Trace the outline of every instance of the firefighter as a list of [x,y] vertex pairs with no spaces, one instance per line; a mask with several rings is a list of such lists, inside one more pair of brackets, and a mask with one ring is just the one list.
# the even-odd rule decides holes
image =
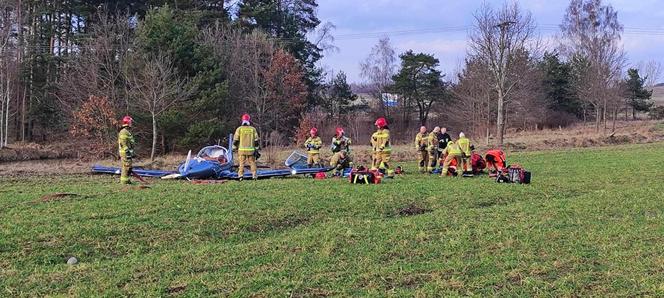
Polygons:
[[130,116],[126,115],[122,120],[122,127],[118,135],[118,145],[119,153],[122,165],[121,166],[121,171],[120,184],[132,184],[129,177],[130,173],[131,175],[133,158],[135,157],[134,150],[135,145],[135,141],[132,134],[130,130],[132,126],[133,120]]
[[427,129],[425,126],[421,126],[418,133],[415,138],[415,148],[418,153],[418,157],[419,169],[420,173],[425,173],[427,169],[427,165],[429,164],[429,155],[427,151],[428,139]]
[[505,154],[502,150],[498,149],[494,149],[487,151],[485,157],[490,176],[495,176],[498,171],[504,171],[507,165]]
[[338,177],[343,175],[343,170],[347,168],[351,168],[353,164],[350,156],[348,152],[346,151],[339,151],[332,156],[330,164],[333,168],[333,176]]
[[456,142],[461,150],[462,164],[458,164],[460,165],[464,175],[472,175],[472,172],[470,159],[472,154],[471,151],[471,146],[470,141],[463,132],[459,132],[459,138]]
[[241,125],[236,130],[233,136],[233,150],[238,153],[238,177],[241,182],[244,177],[244,169],[245,163],[249,164],[253,180],[257,179],[257,171],[256,160],[258,153],[260,143],[259,140],[259,136],[255,128],[250,124],[250,117],[248,114],[244,114],[241,119]]
[[372,169],[378,169],[385,172],[390,178],[395,173],[390,169],[389,164],[391,156],[391,149],[389,129],[387,121],[385,118],[381,117],[375,121],[375,126],[377,127],[377,131],[372,135],[371,139],[371,143],[373,150],[373,158]]
[[308,155],[307,162],[309,169],[315,164],[320,168],[320,149],[322,146],[322,141],[318,134],[318,129],[314,127],[310,129],[310,137],[306,140],[304,145],[307,150]]
[[439,139],[438,139],[441,129],[440,127],[435,127],[433,131],[429,134],[427,147],[429,163],[426,170],[430,173],[433,171],[437,164],[439,157]]
[[458,169],[462,163],[462,151],[459,146],[458,142],[449,141],[444,151],[445,158],[442,169],[441,176],[445,177],[448,174],[448,170],[452,162],[455,161]]
[[332,143],[331,148],[333,155],[330,161],[330,165],[334,168],[333,173],[334,177],[344,173],[342,173],[344,168],[352,167],[352,160],[350,154],[351,139],[345,136],[343,128],[337,126],[335,135],[332,139]]

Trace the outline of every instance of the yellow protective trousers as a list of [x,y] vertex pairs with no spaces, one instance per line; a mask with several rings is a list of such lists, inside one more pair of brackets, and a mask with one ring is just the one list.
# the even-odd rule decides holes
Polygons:
[[244,174],[244,167],[247,163],[250,167],[251,174],[253,179],[257,179],[257,168],[255,156],[253,154],[251,155],[239,154],[238,159],[238,177],[242,178]]

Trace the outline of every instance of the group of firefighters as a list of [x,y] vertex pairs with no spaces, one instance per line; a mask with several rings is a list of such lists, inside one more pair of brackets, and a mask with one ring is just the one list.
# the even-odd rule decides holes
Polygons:
[[[461,167],[463,175],[469,176],[478,170],[474,157],[479,156],[473,152],[474,147],[462,131],[454,142],[445,128],[435,127],[430,133],[423,125],[415,137],[415,148],[418,154],[419,169],[421,173],[433,173],[437,165],[442,166],[441,175],[447,176],[451,174],[452,170]],[[237,152],[238,160],[238,176],[241,180],[244,175],[245,163],[249,166],[253,179],[258,179],[256,161],[260,147],[259,136],[256,129],[251,125],[251,118],[247,113],[241,116],[241,125],[236,130],[233,136],[233,151]],[[371,135],[372,157],[372,168],[385,173],[388,177],[394,175],[394,171],[390,166],[390,162],[392,149],[388,124],[386,119],[381,117],[375,121],[376,131]],[[129,183],[134,152],[134,146],[135,142],[130,130],[133,120],[130,116],[125,116],[122,120],[122,127],[118,137],[119,153],[122,163],[120,183]],[[352,167],[351,148],[351,139],[345,135],[343,128],[337,127],[331,146],[332,156],[329,164],[332,168],[335,176],[342,175],[343,169]],[[320,154],[323,143],[318,134],[316,127],[310,129],[309,136],[303,145],[307,152],[307,163],[309,167],[322,166]],[[494,172],[503,170],[506,166],[505,154],[500,150],[494,149],[488,151],[485,157],[487,170]]]
[[421,126],[415,138],[415,148],[418,152],[418,157],[419,171],[422,173],[433,173],[437,165],[442,166],[441,173],[442,176],[447,176],[452,174],[450,168],[454,169],[454,174],[458,174],[457,171],[460,170],[462,175],[467,176],[472,176],[487,167],[491,174],[504,170],[506,166],[506,160],[504,152],[498,149],[493,149],[488,151],[484,159],[478,154],[474,152],[475,148],[463,132],[459,132],[459,137],[455,143],[449,135],[446,128],[436,127],[429,133],[425,126]]

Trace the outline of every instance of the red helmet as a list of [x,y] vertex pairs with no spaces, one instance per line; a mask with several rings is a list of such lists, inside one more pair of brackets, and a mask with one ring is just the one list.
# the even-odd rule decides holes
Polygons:
[[246,121],[249,122],[251,118],[249,114],[243,114],[241,118],[242,121]]
[[375,121],[375,125],[379,127],[379,128],[383,128],[383,127],[387,126],[387,120],[385,118],[381,117]]
[[314,127],[310,129],[310,134],[318,135],[317,134],[318,130],[316,130],[318,129]]
[[326,174],[324,172],[320,172],[315,174],[315,179],[318,180],[324,180],[326,178]]
[[337,136],[341,136],[344,132],[343,128],[342,127],[338,127],[337,126],[336,131]]
[[127,115],[123,117],[122,121],[122,125],[125,126],[131,126],[133,121],[133,118],[131,116]]

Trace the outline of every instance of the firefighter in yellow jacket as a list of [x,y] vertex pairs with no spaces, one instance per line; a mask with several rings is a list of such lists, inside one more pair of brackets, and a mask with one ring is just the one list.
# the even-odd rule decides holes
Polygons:
[[134,151],[135,141],[132,134],[130,130],[132,126],[133,119],[129,116],[125,116],[122,120],[122,127],[118,135],[118,145],[119,155],[121,159],[121,175],[120,180],[121,184],[131,184],[129,176],[131,174],[133,158],[135,157]]
[[443,153],[446,157],[443,163],[443,166],[441,174],[443,177],[447,176],[449,167],[450,167],[450,163],[454,160],[456,160],[457,168],[461,165],[462,159],[462,152],[460,148],[458,143],[450,141],[447,145]]
[[310,168],[315,164],[316,166],[320,167],[320,150],[322,146],[322,141],[318,134],[317,128],[313,127],[310,131],[310,137],[306,140],[304,145],[307,150],[308,156],[307,163]]
[[376,120],[375,124],[377,127],[377,131],[373,134],[371,139],[371,143],[373,150],[373,159],[372,168],[381,170],[385,171],[388,176],[393,176],[394,172],[390,169],[389,164],[391,156],[391,147],[389,129],[386,119],[381,117]]
[[339,176],[343,173],[343,169],[347,168],[352,167],[352,160],[350,154],[351,150],[350,147],[351,143],[351,139],[345,136],[345,133],[342,127],[336,127],[336,135],[332,139],[331,151],[333,152],[330,162],[330,166],[333,167],[333,176]]
[[461,151],[462,155],[461,154],[462,160],[462,164],[460,163],[459,165],[462,170],[464,175],[472,175],[472,169],[471,165],[470,160],[472,153],[470,141],[463,132],[460,132],[457,142]]
[[430,173],[433,171],[436,166],[440,155],[439,150],[439,136],[441,129],[440,127],[435,127],[433,131],[429,134],[427,147],[428,153],[429,163],[426,170]]
[[428,142],[428,138],[427,129],[425,126],[421,126],[419,131],[415,138],[415,148],[418,153],[417,153],[419,168],[420,173],[425,173],[427,169],[429,162],[429,155],[427,151]]
[[237,152],[238,158],[238,177],[241,182],[244,177],[244,170],[245,162],[249,164],[253,180],[257,179],[257,171],[256,160],[258,155],[259,145],[260,145],[259,136],[255,128],[250,123],[250,117],[248,114],[244,114],[241,119],[242,121],[241,125],[236,130],[233,137],[233,150]]

